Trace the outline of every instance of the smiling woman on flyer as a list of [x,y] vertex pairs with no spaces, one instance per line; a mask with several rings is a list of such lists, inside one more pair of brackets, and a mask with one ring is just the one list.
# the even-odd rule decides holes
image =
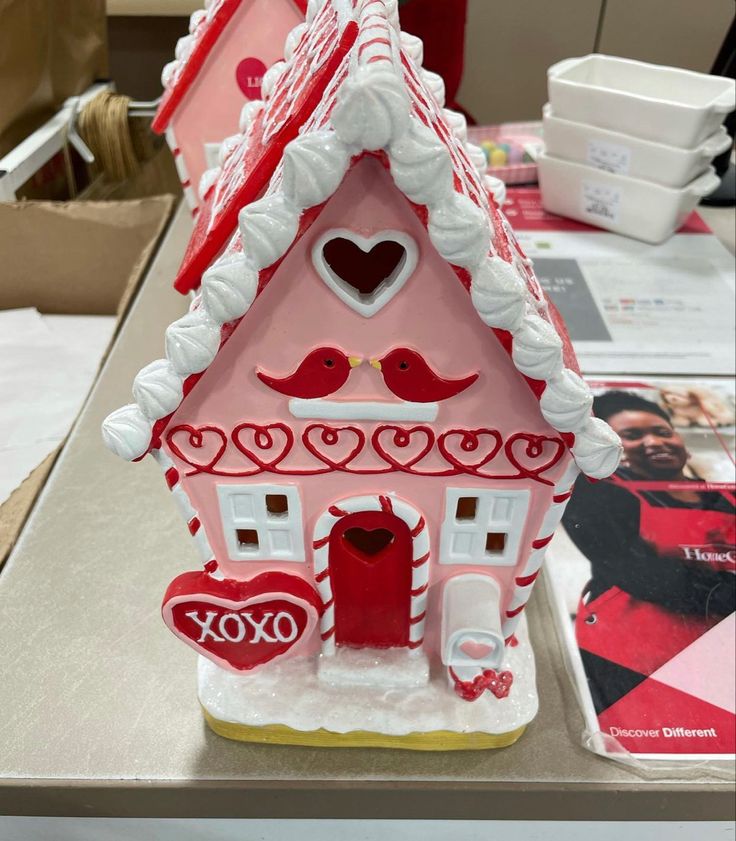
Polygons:
[[648,676],[733,611],[736,603],[736,577],[733,573],[736,551],[734,494],[686,487],[701,480],[685,474],[689,453],[663,408],[633,393],[612,390],[595,398],[594,414],[608,422],[621,438],[625,450],[621,467],[611,479],[593,484],[581,477],[562,521],[570,538],[591,563],[592,573],[576,618],[576,634],[597,710],[604,709],[620,696],[623,684],[637,675]]

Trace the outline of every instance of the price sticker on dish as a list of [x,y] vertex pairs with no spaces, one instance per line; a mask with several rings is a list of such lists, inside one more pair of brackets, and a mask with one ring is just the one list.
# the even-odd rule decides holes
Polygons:
[[618,223],[622,194],[622,190],[596,182],[586,180],[582,181],[582,209],[583,213],[614,224]]
[[616,174],[628,174],[630,166],[631,150],[628,146],[590,139],[587,146],[587,162],[596,168]]

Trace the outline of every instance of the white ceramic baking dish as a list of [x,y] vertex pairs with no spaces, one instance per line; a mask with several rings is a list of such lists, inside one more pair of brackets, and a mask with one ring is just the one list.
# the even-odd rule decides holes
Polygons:
[[548,68],[549,101],[556,116],[573,121],[591,124],[673,146],[693,148],[715,132],[727,114],[736,108],[736,85],[731,79],[599,54],[592,54],[584,57],[565,59]]
[[543,128],[546,151],[550,155],[618,174],[651,181],[673,188],[681,188],[707,170],[713,158],[727,150],[733,142],[723,126],[694,149],[686,149],[645,140],[629,135],[557,117],[549,103],[543,108]]
[[720,182],[712,167],[682,189],[673,189],[647,181],[610,173],[577,163],[553,157],[545,152],[538,157],[538,173],[543,206],[548,211],[647,242],[656,243],[664,241],[680,226],[702,197],[713,191]]

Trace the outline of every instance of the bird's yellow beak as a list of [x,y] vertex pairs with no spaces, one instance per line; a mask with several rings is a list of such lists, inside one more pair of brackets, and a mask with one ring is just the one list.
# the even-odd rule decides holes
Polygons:
[[357,367],[361,365],[363,361],[363,357],[352,356],[348,356],[348,359],[350,367],[353,368]]
[[371,359],[370,361],[370,365],[379,371],[381,371],[382,370],[382,366],[380,360],[376,359]]

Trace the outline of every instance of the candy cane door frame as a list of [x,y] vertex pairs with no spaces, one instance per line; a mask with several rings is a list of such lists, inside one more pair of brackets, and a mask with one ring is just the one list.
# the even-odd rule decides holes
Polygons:
[[410,633],[412,538],[408,525],[393,513],[381,511],[364,511],[348,514],[340,519],[331,530],[328,550],[329,566],[335,604],[335,641],[338,646],[385,648],[408,646]]

